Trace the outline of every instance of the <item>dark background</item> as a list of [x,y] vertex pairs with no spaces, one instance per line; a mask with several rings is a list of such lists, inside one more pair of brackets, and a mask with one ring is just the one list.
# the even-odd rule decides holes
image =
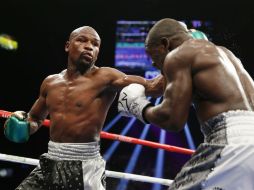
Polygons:
[[[162,18],[169,17],[181,20],[188,19],[208,20],[213,23],[214,29],[212,36],[213,42],[227,47],[235,53],[241,60],[244,66],[251,76],[254,77],[254,51],[253,47],[254,37],[254,29],[253,25],[254,17],[253,5],[242,2],[197,1],[193,2],[157,0],[102,1],[96,0],[90,1],[82,0],[31,1],[16,1],[0,2],[0,33],[12,34],[19,43],[17,51],[8,51],[0,48],[0,79],[1,83],[0,104],[0,109],[9,111],[22,110],[28,111],[38,96],[39,87],[43,79],[50,74],[57,73],[66,68],[66,55],[64,51],[64,46],[70,32],[80,26],[89,25],[96,29],[102,40],[102,44],[97,66],[114,66],[115,31],[116,21],[120,19],[129,20],[158,20]],[[41,154],[47,151],[48,135],[48,128],[44,127],[31,137],[28,143],[16,144],[5,139],[2,127],[0,133],[0,153],[36,158]],[[10,173],[9,177],[0,177],[0,188],[6,190],[13,189],[27,176],[34,167],[22,164],[17,164],[6,162],[0,162],[0,170],[7,169]],[[123,171],[130,157],[134,144],[121,143],[120,147],[108,163],[107,170]],[[134,173],[153,177],[155,157],[157,153],[155,149],[144,147],[142,154],[135,169]],[[166,152],[163,175],[164,178],[173,179],[180,168],[189,157],[175,153]],[[203,138],[196,119],[194,111],[191,107],[188,122],[196,146],[202,142]],[[171,138],[166,138],[166,143],[188,148],[183,132],[177,134],[167,133]],[[147,183],[131,182],[127,190],[150,189],[151,185]],[[158,130],[154,127],[149,132],[147,140],[158,141]],[[114,102],[109,112],[106,123],[112,120],[117,113],[116,108],[116,102]],[[122,118],[122,122],[117,124],[110,132],[119,133],[122,125],[128,121]],[[113,141],[102,139],[102,155]],[[109,190],[114,189],[119,180],[107,179]],[[127,136],[139,137],[140,131],[133,128]],[[137,122],[134,127],[142,129],[142,124]],[[0,118],[2,126],[5,119]],[[171,140],[173,134],[175,139]]]

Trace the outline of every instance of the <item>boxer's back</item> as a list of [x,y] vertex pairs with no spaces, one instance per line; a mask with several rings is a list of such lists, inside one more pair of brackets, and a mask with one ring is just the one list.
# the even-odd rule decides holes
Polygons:
[[204,121],[222,112],[241,109],[246,110],[253,110],[254,100],[254,85],[253,81],[242,65],[239,59],[236,58],[230,51],[223,47],[216,46],[212,43],[204,40],[190,40],[185,43],[186,49],[190,49],[189,54],[194,53],[190,63],[191,67],[193,90],[193,99],[199,120]]

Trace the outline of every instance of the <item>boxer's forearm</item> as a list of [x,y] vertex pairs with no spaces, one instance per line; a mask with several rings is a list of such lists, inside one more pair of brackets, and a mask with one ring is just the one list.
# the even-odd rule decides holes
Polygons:
[[160,75],[153,79],[149,79],[149,80],[139,76],[131,75],[125,75],[124,77],[114,82],[114,86],[118,87],[120,90],[126,86],[131,85],[129,84],[135,83],[143,85],[145,88],[145,93],[147,96],[158,97],[163,95],[163,91],[165,84],[164,76]]
[[164,77],[161,75],[160,75],[155,78],[150,80],[147,80],[145,86],[146,90],[145,93],[147,96],[158,97],[162,96],[164,91],[165,81]]
[[29,122],[30,126],[30,134],[34,134],[41,126],[43,121],[43,119],[35,119],[33,116],[32,118],[30,113],[28,113],[28,116],[27,121]]

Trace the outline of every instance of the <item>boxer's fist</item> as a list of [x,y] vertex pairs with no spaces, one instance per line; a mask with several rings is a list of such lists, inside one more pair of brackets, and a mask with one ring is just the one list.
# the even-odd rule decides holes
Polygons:
[[135,84],[131,84],[122,89],[122,90],[120,93],[118,101],[118,111],[119,111],[121,115],[129,117],[135,116],[136,117],[144,123],[148,123],[143,116],[143,113],[146,107],[147,107],[152,104],[146,98],[145,93],[145,89],[143,85],[137,84],[133,83]]
[[26,121],[27,116],[26,112],[21,111],[17,111],[13,113],[12,114],[6,121],[4,125],[4,133],[7,139],[8,139],[11,141],[18,143],[26,142],[29,138],[30,134],[30,126],[28,121]]

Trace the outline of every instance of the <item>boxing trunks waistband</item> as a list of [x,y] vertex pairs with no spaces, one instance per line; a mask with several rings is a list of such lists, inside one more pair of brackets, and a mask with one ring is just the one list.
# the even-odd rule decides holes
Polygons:
[[202,124],[201,125],[201,130],[204,135],[204,142],[208,143],[223,144],[237,144],[241,143],[246,144],[244,143],[250,144],[248,143],[254,144],[254,112],[250,111],[242,110],[231,110],[233,111],[224,112],[216,116],[211,118]]
[[48,146],[48,154],[47,154],[51,159],[58,160],[81,160],[83,161],[92,159],[100,157],[100,144],[99,142],[79,143],[59,143],[51,141],[49,141]]

